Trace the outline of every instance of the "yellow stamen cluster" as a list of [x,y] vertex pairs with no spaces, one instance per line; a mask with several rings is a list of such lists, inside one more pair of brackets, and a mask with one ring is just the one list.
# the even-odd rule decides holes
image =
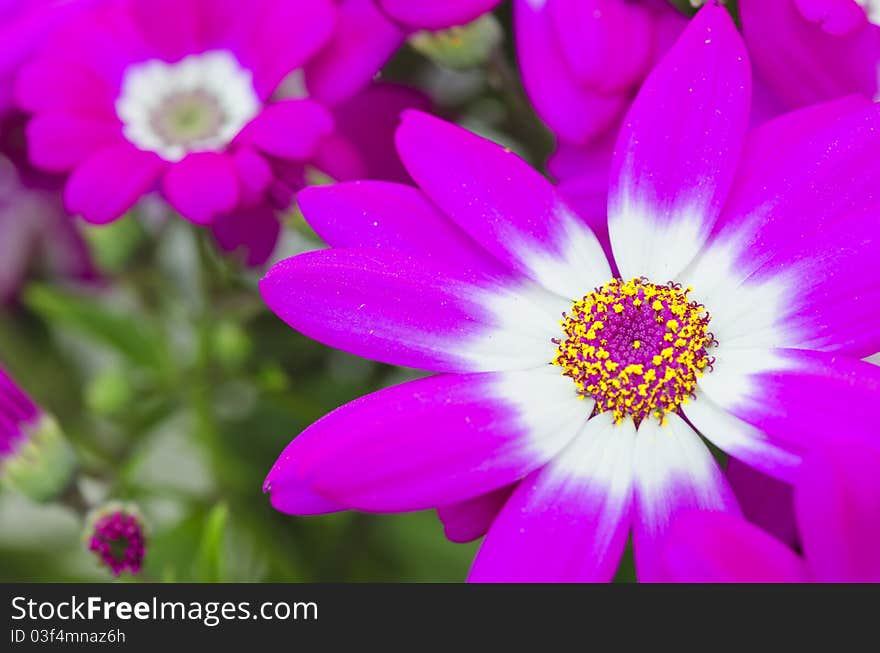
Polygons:
[[589,396],[595,399],[597,412],[613,411],[617,423],[630,415],[637,423],[652,414],[663,422],[667,414],[677,411],[695,391],[698,378],[711,368],[714,360],[707,351],[717,344],[708,329],[710,317],[704,306],[688,298],[693,289],[674,284],[656,285],[642,277],[625,282],[615,278],[574,303],[570,313],[564,314],[561,324],[566,338],[553,341],[558,349],[552,363],[562,368],[563,374],[572,378],[581,397]]

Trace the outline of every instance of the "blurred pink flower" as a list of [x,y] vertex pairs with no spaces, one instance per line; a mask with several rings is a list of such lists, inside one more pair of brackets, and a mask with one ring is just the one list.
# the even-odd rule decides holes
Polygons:
[[[118,219],[145,194],[156,188],[182,216],[199,225],[217,225],[218,238],[223,246],[250,245],[249,261],[264,259],[278,229],[271,216],[279,197],[274,188],[284,170],[301,169],[323,155],[331,167],[336,159],[324,149],[335,133],[334,111],[367,86],[390,52],[379,37],[357,22],[358,3],[323,0],[260,0],[246,4],[203,0],[105,0],[62,27],[19,74],[15,90],[17,104],[32,115],[26,131],[31,162],[46,171],[68,174],[64,198],[68,210],[98,225]],[[362,29],[359,39],[339,39],[346,29]]]

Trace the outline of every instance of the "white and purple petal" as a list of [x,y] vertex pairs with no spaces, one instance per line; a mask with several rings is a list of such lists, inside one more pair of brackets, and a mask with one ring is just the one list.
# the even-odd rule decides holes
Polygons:
[[748,120],[751,80],[747,52],[726,9],[715,3],[708,4],[694,18],[674,46],[648,77],[625,119],[613,158],[609,196],[609,229],[616,262],[624,279],[646,276],[660,283],[675,278],[700,251],[721,211],[733,179]]
[[712,316],[712,329],[723,348],[792,347],[842,352],[861,357],[880,351],[880,331],[865,327],[880,318],[880,270],[875,263],[880,253],[880,242],[875,225],[880,205],[880,196],[874,190],[880,180],[880,162],[875,155],[880,143],[880,108],[861,98],[848,98],[790,113],[763,126],[749,135],[734,188],[711,243],[679,280],[695,288],[695,296],[706,305]]
[[666,538],[671,525],[679,515],[692,511],[718,511],[739,514],[739,509],[734,495],[721,470],[707,447],[689,425],[675,414],[669,414],[663,426],[654,418],[645,419],[640,425],[637,436],[634,456],[636,511],[634,517],[633,540],[637,577],[643,582],[655,582],[668,580],[662,557]]
[[631,522],[632,507],[633,453],[636,437],[635,428],[630,420],[617,426],[608,412],[590,419],[574,440],[546,466],[534,472],[520,483],[492,525],[474,562],[469,578],[469,582],[608,582],[613,577],[624,549]]
[[438,207],[476,241],[505,264],[531,278],[545,288],[569,300],[582,297],[584,293],[607,281],[611,272],[601,246],[587,224],[566,205],[551,183],[511,151],[456,126],[417,111],[407,111],[396,137],[397,147],[406,168],[423,191]]
[[433,266],[421,257],[409,253],[372,247],[328,250],[302,254],[275,265],[261,282],[261,293],[271,309],[293,328],[330,346],[382,362],[435,371],[488,371],[548,366],[554,350],[552,339],[558,335],[558,318],[570,305],[526,280],[508,276],[450,274],[446,268]]
[[[736,421],[709,423],[698,417],[695,422],[708,438],[720,445],[736,431],[731,425],[742,424],[750,428],[750,436],[802,457],[814,447],[838,436],[843,428],[847,435],[877,441],[878,437],[874,424],[877,401],[880,396],[880,367],[842,355],[802,350],[741,350],[730,351],[717,357],[715,371],[699,380],[700,390],[716,405],[731,415]],[[783,465],[760,466],[761,454],[749,459],[748,448],[734,449],[730,452],[773,476],[789,481],[791,468]],[[691,418],[696,414],[689,405],[686,410]],[[726,436],[722,429],[726,426],[730,429]]]

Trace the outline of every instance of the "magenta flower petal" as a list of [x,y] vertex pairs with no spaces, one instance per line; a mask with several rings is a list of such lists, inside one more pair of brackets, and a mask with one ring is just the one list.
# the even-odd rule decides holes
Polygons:
[[[877,65],[880,60],[880,31],[874,26],[865,24],[864,13],[852,0],[829,1],[779,0],[772,2],[761,0],[741,0],[740,5],[744,36],[757,73],[789,109],[858,93],[870,98],[877,93]],[[854,26],[852,12],[861,12],[860,26]]]
[[284,78],[293,71],[306,65],[334,37],[337,21],[341,19],[334,0],[276,0],[266,4],[265,8],[259,13],[257,23],[249,38],[248,50],[254,72],[254,83],[260,97],[269,98]]
[[197,224],[210,224],[218,215],[232,211],[238,204],[240,195],[238,178],[235,165],[232,159],[226,155],[212,152],[191,153],[181,161],[170,165],[164,176],[162,186],[164,194],[169,203],[185,218]]
[[269,271],[260,286],[264,300],[274,312],[296,330],[336,348],[388,363],[437,371],[489,371],[544,366],[552,355],[554,319],[562,312],[565,303],[532,286],[531,297],[516,295],[524,288],[522,280],[471,275],[469,279],[450,275],[407,253],[372,248],[310,252],[279,263]]
[[484,536],[488,531],[499,512],[510,497],[515,487],[515,484],[460,502],[437,508],[437,516],[443,525],[446,538],[451,542],[460,543],[467,543]]
[[795,506],[806,558],[818,580],[834,582],[880,582],[880,475],[880,453],[876,438],[866,441],[850,438],[850,433],[833,432],[829,434],[835,441],[817,450],[805,461],[795,491]]
[[550,0],[545,6],[554,22],[555,31],[569,67],[579,83],[605,93],[627,90],[641,80],[651,62],[655,47],[653,28],[654,19],[645,3],[633,3],[626,0]]
[[805,565],[792,551],[766,533],[744,521],[728,514],[698,512],[682,515],[673,523],[663,555],[664,565],[670,579],[676,582],[731,583],[767,583],[806,582],[809,578]]
[[323,139],[316,152],[310,159],[310,165],[332,179],[338,181],[349,181],[369,178],[363,158],[353,143],[341,135],[338,129]]
[[286,100],[266,106],[260,114],[241,131],[238,141],[243,144],[249,144],[270,155],[290,159],[304,160],[314,154],[321,140],[331,132],[334,125],[332,116],[324,106],[310,100]]
[[760,473],[751,466],[731,457],[726,468],[726,476],[736,496],[745,518],[788,546],[795,546],[799,541],[798,533],[794,510],[792,486],[767,475]]
[[267,205],[261,204],[250,208],[245,208],[219,215],[211,225],[214,236],[221,249],[227,252],[245,252],[245,264],[252,267],[262,266],[271,257],[280,235],[281,225],[273,209]]
[[129,0],[130,11],[140,33],[148,45],[164,60],[175,61],[200,48],[201,44],[199,5],[201,0]]
[[62,172],[71,170],[95,153],[105,148],[122,142],[123,138],[118,122],[98,117],[92,117],[63,112],[46,112],[35,117],[27,126],[28,153],[32,164],[47,171]]
[[378,0],[379,6],[390,16],[396,20],[412,28],[419,29],[439,30],[467,23],[492,10],[496,5],[500,4],[500,0],[445,0],[441,2],[427,2],[407,0]]
[[[736,183],[721,221],[719,234],[682,281],[699,284],[701,300],[712,307],[714,332],[724,347],[784,346],[845,352],[862,358],[880,350],[880,332],[863,326],[879,318],[875,260],[880,256],[880,241],[876,236],[876,215],[880,208],[880,196],[871,191],[880,175],[880,162],[874,154],[880,145],[880,110],[863,99],[849,98],[795,112],[768,123],[750,135]],[[743,300],[727,301],[735,291]]]
[[403,43],[405,38],[404,31],[379,10],[373,0],[341,0],[336,31],[326,48],[306,66],[306,83],[310,96],[329,105],[335,105],[352,97],[369,83],[375,74]]
[[656,420],[644,420],[640,426],[636,440],[634,460],[636,508],[633,536],[636,568],[639,581],[654,582],[668,580],[661,558],[670,526],[679,515],[691,511],[718,511],[739,514],[739,509],[731,488],[711,454],[695,432],[678,416],[671,414],[662,428]]
[[406,182],[411,181],[395,149],[391,146],[402,112],[408,109],[415,109],[429,112],[431,108],[431,99],[419,90],[404,85],[382,82],[373,84],[357,95],[334,108],[336,133],[347,141],[356,151],[364,169],[359,178]]
[[770,435],[734,416],[724,407],[712,399],[711,395],[700,389],[695,399],[684,407],[684,414],[697,430],[716,446],[766,474],[790,483],[794,472],[800,466],[805,448],[804,443],[789,437],[789,434]]
[[65,202],[71,214],[80,214],[89,222],[101,224],[113,221],[120,217],[137,202],[143,194],[153,188],[166,165],[156,154],[138,150],[125,142],[100,151],[78,166],[69,179],[65,191]]
[[610,414],[606,413],[590,420],[573,442],[546,466],[534,472],[520,483],[490,529],[474,562],[469,578],[469,582],[607,582],[613,577],[624,548],[631,523],[633,466],[632,462],[636,433],[632,422],[615,426]]
[[398,149],[405,166],[427,196],[475,240],[500,260],[530,277],[546,288],[564,297],[580,297],[586,289],[599,285],[610,277],[610,270],[598,241],[587,225],[567,206],[550,183],[516,155],[496,144],[426,114],[412,111],[406,113],[397,134]]
[[86,68],[104,80],[114,91],[118,90],[127,67],[133,63],[151,58],[151,50],[137,26],[126,2],[96,0],[89,11],[84,11],[58,29],[51,39],[40,52],[39,56],[57,62]]
[[514,5],[515,30],[519,63],[523,80],[530,99],[538,112],[561,138],[572,142],[583,143],[595,137],[613,125],[625,109],[630,97],[628,92],[601,93],[595,89],[580,86],[572,71],[556,36],[548,5],[527,0],[515,0]]
[[866,25],[866,14],[864,8],[852,0],[794,0],[794,4],[804,17],[809,21],[820,24],[825,31],[831,34],[840,35],[852,32]]
[[645,275],[653,279],[666,280],[675,278],[706,242],[733,181],[735,168],[731,163],[739,156],[748,120],[750,93],[750,68],[746,50],[726,9],[711,2],[692,20],[679,40],[647,79],[624,122],[613,161],[609,194],[609,226],[615,258],[624,279]]
[[87,115],[97,114],[115,120],[115,114],[112,109],[113,97],[113,89],[105,80],[85,67],[74,64],[61,66],[56,61],[38,58],[23,66],[17,77],[15,85],[15,99],[21,109],[31,112],[36,112],[59,110],[76,110]]
[[272,487],[270,497],[272,506],[281,513],[299,516],[309,516],[327,514],[347,509],[315,493],[303,485],[285,480]]
[[494,258],[481,248],[443,214],[417,188],[386,182],[365,181],[342,183],[329,186],[308,188],[299,193],[297,201],[308,222],[327,243],[335,247],[375,247],[413,253],[457,276],[467,277],[477,272],[489,274],[502,274],[504,269]]
[[242,203],[249,206],[258,203],[272,183],[274,178],[274,174],[270,163],[254,149],[247,147],[239,147],[232,156],[237,175],[241,183]]
[[406,383],[351,402],[315,423],[288,446],[267,478],[266,489],[271,492],[290,482],[303,485],[335,502],[356,509],[378,512],[418,510],[459,502],[506,486],[547,462],[567,444],[582,426],[584,404],[568,393],[559,392],[567,380],[543,370],[494,374],[443,375]]

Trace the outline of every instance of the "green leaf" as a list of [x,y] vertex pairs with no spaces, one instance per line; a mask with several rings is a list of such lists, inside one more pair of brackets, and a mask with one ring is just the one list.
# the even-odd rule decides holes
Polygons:
[[29,308],[51,324],[64,326],[73,330],[95,342],[116,351],[135,364],[159,371],[166,371],[170,366],[168,350],[163,334],[137,316],[124,314],[110,309],[96,298],[63,290],[43,284],[31,284],[25,292],[24,301]]
[[221,582],[225,576],[225,536],[228,520],[228,509],[225,503],[220,502],[216,505],[206,517],[203,529],[202,536],[195,562],[196,578],[197,582]]

